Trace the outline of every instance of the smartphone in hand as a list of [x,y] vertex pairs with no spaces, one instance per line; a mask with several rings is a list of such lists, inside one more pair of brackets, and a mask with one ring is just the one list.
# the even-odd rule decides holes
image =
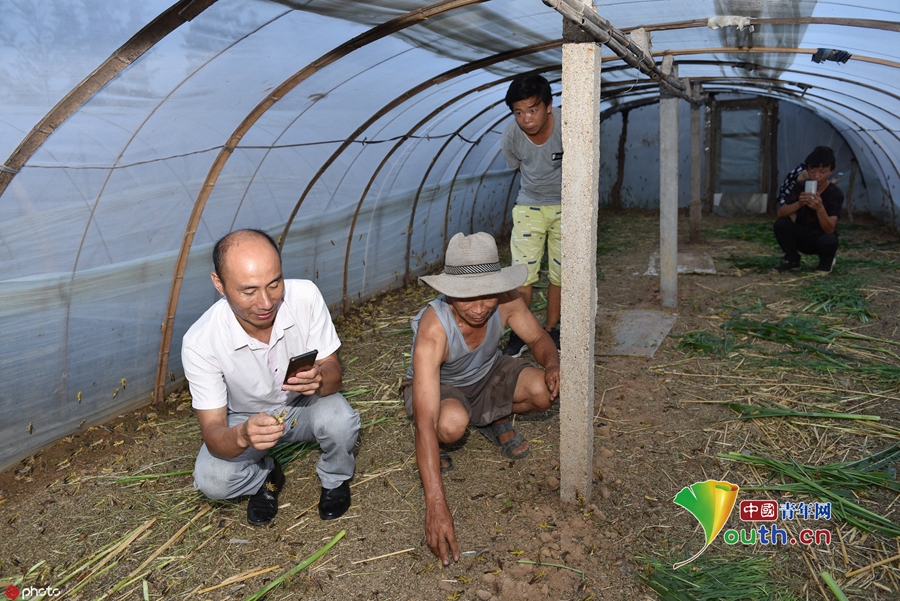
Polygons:
[[287,380],[302,371],[305,371],[314,365],[318,351],[315,349],[306,353],[292,357],[289,363],[284,381],[284,384],[287,384]]

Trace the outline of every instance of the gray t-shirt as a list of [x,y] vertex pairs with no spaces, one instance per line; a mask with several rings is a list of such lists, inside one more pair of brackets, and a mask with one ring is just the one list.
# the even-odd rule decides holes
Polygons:
[[507,125],[502,137],[502,151],[510,169],[520,168],[521,177],[520,188],[516,203],[531,206],[561,204],[561,168],[563,152],[561,130],[561,110],[553,106],[552,111],[554,122],[550,137],[543,145],[537,145],[531,141],[514,120]]

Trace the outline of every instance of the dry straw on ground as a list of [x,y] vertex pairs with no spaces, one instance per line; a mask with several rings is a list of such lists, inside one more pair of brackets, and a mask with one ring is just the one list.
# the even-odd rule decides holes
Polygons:
[[[732,481],[745,488],[783,483],[767,466],[721,457],[730,452],[813,466],[858,461],[900,442],[898,332],[900,325],[900,249],[897,236],[874,226],[844,229],[837,271],[824,280],[807,270],[790,276],[757,269],[777,261],[766,219],[725,220],[713,216],[705,220],[703,249],[715,258],[718,276],[680,276],[678,321],[652,360],[597,356],[593,496],[580,505],[565,505],[558,499],[558,413],[516,419],[516,426],[532,444],[529,459],[512,463],[480,436],[470,436],[452,449],[455,468],[443,477],[463,556],[459,563],[443,569],[423,544],[423,500],[415,460],[412,429],[396,389],[409,361],[410,319],[433,294],[427,287],[411,286],[360,306],[336,323],[343,342],[344,391],[367,425],[361,433],[351,509],[337,522],[320,522],[314,510],[318,495],[317,452],[293,449],[279,516],[272,528],[254,529],[245,524],[246,500],[207,502],[193,488],[189,473],[201,439],[186,391],[169,396],[165,411],[141,410],[67,438],[0,476],[0,579],[5,585],[59,587],[66,599],[248,599],[269,586],[265,599],[517,599],[642,599],[655,595],[636,576],[653,577],[653,567],[686,558],[703,545],[697,521],[670,501],[681,488],[707,478]],[[706,552],[710,574],[718,561],[741,562],[759,585],[788,587],[795,598],[831,598],[821,574],[830,573],[850,599],[888,599],[900,596],[900,548],[897,538],[831,520],[832,545],[729,547],[719,539]],[[603,214],[599,244],[600,307],[610,310],[659,308],[657,281],[640,276],[656,246],[656,213]],[[888,488],[866,487],[847,490],[847,498],[897,525],[898,493]],[[814,499],[805,493],[770,490],[742,494],[782,501]],[[795,533],[806,522],[780,523]],[[599,323],[598,339],[609,335]]]

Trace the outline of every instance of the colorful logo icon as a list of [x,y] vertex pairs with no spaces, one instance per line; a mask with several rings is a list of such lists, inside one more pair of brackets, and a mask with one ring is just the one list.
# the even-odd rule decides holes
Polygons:
[[743,521],[776,521],[778,514],[778,503],[773,500],[744,500],[739,503],[740,519]]
[[676,495],[673,501],[687,510],[696,518],[704,530],[705,538],[705,544],[702,549],[689,559],[674,564],[673,569],[677,569],[697,559],[707,548],[724,527],[734,507],[739,489],[737,485],[723,481],[706,480],[684,488]]
[[9,585],[5,590],[5,594],[8,599],[14,599],[18,598],[20,590],[14,585]]

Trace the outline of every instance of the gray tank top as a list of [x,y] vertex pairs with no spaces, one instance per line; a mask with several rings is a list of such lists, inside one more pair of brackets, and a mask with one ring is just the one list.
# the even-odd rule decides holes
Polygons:
[[[414,353],[418,326],[422,316],[429,305],[433,308],[444,329],[449,345],[448,359],[441,367],[441,384],[459,387],[470,385],[482,379],[493,365],[500,353],[498,346],[503,330],[499,309],[495,308],[488,320],[484,339],[480,345],[473,350],[469,349],[452,313],[451,307],[442,294],[422,309],[412,321],[413,338],[412,353]],[[413,367],[411,363],[406,374],[406,379],[413,379]]]

